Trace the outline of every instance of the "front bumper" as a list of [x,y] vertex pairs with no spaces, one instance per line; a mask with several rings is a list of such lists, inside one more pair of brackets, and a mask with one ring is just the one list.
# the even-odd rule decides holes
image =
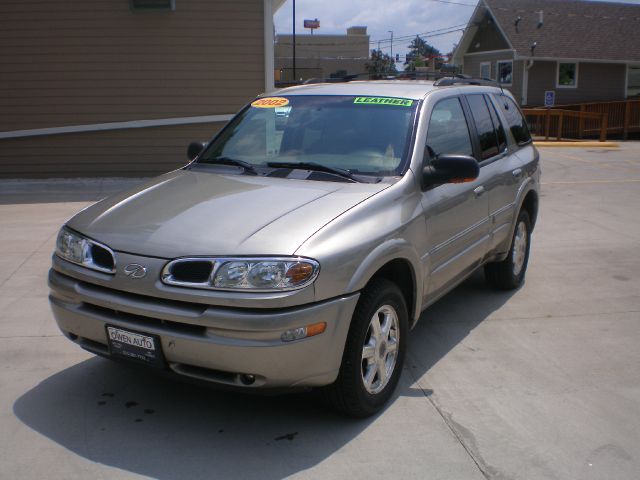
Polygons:
[[[66,336],[85,349],[98,354],[109,356],[105,324],[159,336],[164,356],[170,369],[179,374],[217,383],[252,388],[260,387],[273,388],[328,385],[337,378],[351,318],[360,294],[353,294],[322,302],[283,309],[246,309],[222,307],[164,299],[122,291],[83,281],[51,269],[49,273],[50,304],[59,328]],[[325,321],[327,325],[325,333],[293,342],[283,342],[280,337],[285,330],[312,324]],[[250,385],[245,385],[244,375],[252,375],[256,380]]]

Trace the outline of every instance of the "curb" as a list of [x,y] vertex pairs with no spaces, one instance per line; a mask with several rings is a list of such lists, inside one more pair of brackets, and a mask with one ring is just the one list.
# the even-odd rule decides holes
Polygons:
[[617,142],[613,142],[585,141],[582,142],[578,141],[534,141],[534,145],[537,147],[556,147],[579,148],[619,148],[619,144]]

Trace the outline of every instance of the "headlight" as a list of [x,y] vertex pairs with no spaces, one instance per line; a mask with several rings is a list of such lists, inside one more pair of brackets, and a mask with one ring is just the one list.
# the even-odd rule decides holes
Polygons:
[[63,227],[58,234],[55,253],[60,257],[70,262],[98,271],[106,273],[115,273],[115,258],[112,250],[107,247]]
[[299,289],[311,284],[315,279],[319,271],[319,265],[315,260],[299,257],[271,258],[203,258],[184,258],[175,260],[167,264],[163,270],[162,280],[165,284],[177,286],[225,290],[252,291],[283,291]]

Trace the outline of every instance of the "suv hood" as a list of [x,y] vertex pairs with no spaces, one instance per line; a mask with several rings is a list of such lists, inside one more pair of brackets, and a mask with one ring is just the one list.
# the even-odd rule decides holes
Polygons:
[[237,175],[227,175],[179,170],[159,177],[134,189],[103,200],[85,209],[68,222],[69,227],[118,251],[164,258],[213,255],[291,255],[309,237],[339,215],[371,196],[387,188],[389,184],[340,183]]

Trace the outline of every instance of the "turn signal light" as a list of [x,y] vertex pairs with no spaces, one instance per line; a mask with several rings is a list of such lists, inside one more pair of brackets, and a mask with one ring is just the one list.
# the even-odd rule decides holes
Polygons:
[[320,322],[314,324],[285,331],[281,336],[281,340],[284,342],[289,342],[309,337],[318,335],[322,333],[326,330],[326,322]]

